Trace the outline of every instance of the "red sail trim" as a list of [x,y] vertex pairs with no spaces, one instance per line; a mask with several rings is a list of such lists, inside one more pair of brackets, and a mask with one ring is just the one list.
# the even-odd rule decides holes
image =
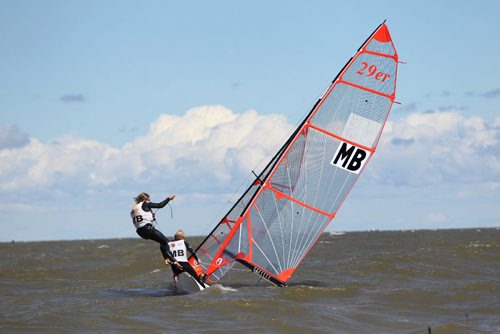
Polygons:
[[388,42],[392,41],[389,31],[386,25],[384,24],[382,24],[380,28],[375,33],[372,37],[372,39],[375,39],[380,42]]
[[340,136],[327,131],[312,124],[308,124],[308,127],[312,128],[329,136],[358,147],[361,148],[366,151],[371,151],[369,152],[374,153],[376,148],[376,144],[374,147],[370,148],[368,147],[355,142]]
[[[222,224],[223,224],[227,225],[230,230],[231,228],[231,223],[235,224],[236,222],[232,220],[230,220],[226,218],[224,218],[219,225]],[[215,240],[217,244],[221,245],[222,243],[216,235],[212,234],[210,237]]]
[[[200,252],[206,255],[210,258],[211,256],[208,252],[203,249],[201,249],[197,251]],[[190,255],[190,259],[195,257],[191,256]]]
[[[270,276],[275,278],[279,280],[278,277],[278,275],[274,274],[267,270],[263,268],[257,264],[250,262],[249,262],[251,265],[257,268],[258,268],[265,273]],[[284,280],[283,283],[285,283]]]
[[[270,184],[275,187],[278,188],[288,188],[288,185],[287,185],[276,183],[271,182]],[[289,161],[287,156],[284,161],[288,169],[289,165]],[[294,185],[290,190],[293,192],[294,188]]]
[[253,185],[253,186],[257,186],[261,184],[261,180],[257,178],[254,182]]
[[[366,47],[377,33],[383,26],[387,30],[385,23],[382,23],[379,27],[365,42],[351,58],[338,75],[336,79],[325,92],[317,104],[314,109],[307,118],[307,122],[314,117],[316,113],[320,108],[338,82],[341,82],[352,86],[358,88],[390,98],[392,102],[395,97],[395,87],[393,94],[390,96],[386,94],[363,87],[343,80],[342,78],[344,74],[348,71],[351,66],[359,56],[360,54],[365,53],[371,53],[371,51],[365,50]],[[393,56],[386,54],[379,54],[385,57],[394,58],[397,62],[397,52]],[[391,44],[393,44],[392,41],[391,39]],[[293,145],[292,143],[289,147]]]
[[[396,79],[394,82],[393,94],[391,94],[395,97],[390,101],[392,102],[390,107],[389,108],[389,112],[387,114],[387,118],[388,116],[389,115],[392,108],[392,104],[394,103],[396,93]],[[395,74],[394,72],[395,79],[397,78],[398,70],[398,66],[396,66],[395,69]],[[398,61],[397,58],[396,60]]]
[[386,97],[392,101],[394,101],[395,97],[395,92],[392,93],[394,94],[388,95],[386,94],[357,84],[351,83],[353,82],[346,81],[341,78],[337,81],[351,86],[357,88],[376,94],[382,96]]
[[209,236],[211,237],[211,239],[215,240],[215,242],[219,245],[223,244],[222,243],[217,236],[213,235]]
[[335,214],[336,213],[331,214],[318,209],[298,200],[270,186],[264,186],[264,189],[266,189],[270,190],[275,193],[279,200],[279,197],[284,197],[300,205],[318,213],[328,217],[333,218]]
[[299,261],[299,263],[296,267],[283,270],[281,273],[276,276],[278,280],[279,280],[285,283],[289,280],[297,268],[300,263]]
[[[382,126],[382,131],[385,128],[385,125],[389,116],[391,110],[394,103],[394,100],[391,100],[391,104],[389,106],[389,112],[387,113]],[[374,144],[374,150],[377,147],[381,137],[382,133],[383,132],[381,132],[376,141]],[[368,159],[367,164],[369,161]],[[371,157],[370,158],[371,160]]]
[[231,240],[241,224],[244,219],[241,216],[233,226],[228,235],[219,249],[212,260],[205,273],[208,275],[212,274],[215,271],[224,265],[228,263],[227,262],[219,264],[216,263]]
[[396,61],[398,60],[398,56],[396,55],[391,55],[383,53],[381,53],[364,49],[364,50],[359,53],[358,56],[359,54],[363,54],[365,53],[374,55],[382,57],[394,59]]
[[250,217],[250,211],[248,211],[245,216],[245,218],[247,222],[247,228],[248,234],[247,232],[248,238],[248,257],[252,258],[253,254],[252,233],[252,231],[251,227],[252,223]]

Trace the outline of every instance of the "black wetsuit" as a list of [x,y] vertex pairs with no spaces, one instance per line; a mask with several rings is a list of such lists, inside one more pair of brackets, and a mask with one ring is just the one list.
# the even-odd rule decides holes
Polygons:
[[[191,275],[194,279],[196,279],[201,286],[205,287],[205,285],[189,262],[178,261],[178,265],[179,264],[182,266],[183,270],[172,264],[171,267],[174,274],[177,275],[185,271]],[[186,248],[187,251],[191,253],[195,260],[199,262],[199,259],[194,251],[187,241],[184,240],[184,244]]]
[[[168,259],[172,262],[175,262],[175,259],[171,253],[168,246],[169,239],[162,234],[159,230],[155,229],[152,224],[147,224],[141,227],[136,230],[137,234],[142,238],[148,240],[153,240],[160,243],[160,249],[164,258],[164,259]],[[142,208],[144,211],[149,212],[154,208],[162,208],[166,206],[170,200],[169,197],[160,203],[144,202],[143,201]]]

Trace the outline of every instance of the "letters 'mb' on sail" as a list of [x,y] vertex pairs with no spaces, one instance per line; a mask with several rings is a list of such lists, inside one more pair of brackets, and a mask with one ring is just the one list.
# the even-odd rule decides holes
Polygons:
[[398,57],[387,27],[384,22],[376,29],[344,67],[305,119],[243,195],[198,248],[197,252],[203,263],[203,268],[209,282],[218,282],[237,261],[259,275],[278,285],[285,285],[297,267],[335,215],[374,152],[395,97],[395,91]]

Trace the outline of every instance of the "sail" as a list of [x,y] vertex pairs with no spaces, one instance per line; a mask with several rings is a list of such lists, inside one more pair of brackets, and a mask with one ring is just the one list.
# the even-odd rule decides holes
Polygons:
[[314,244],[333,219],[374,152],[395,97],[398,57],[386,24],[382,23],[370,36],[343,68],[300,125],[241,197],[196,250],[201,260],[204,272],[210,282],[217,282],[237,263],[243,264],[257,274],[283,287]]

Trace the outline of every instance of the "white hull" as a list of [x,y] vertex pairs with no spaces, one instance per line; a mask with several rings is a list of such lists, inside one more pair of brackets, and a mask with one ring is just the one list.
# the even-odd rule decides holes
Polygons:
[[185,273],[181,273],[177,278],[175,285],[178,292],[193,293],[201,291],[205,289],[205,288],[200,285],[193,277],[188,274]]

